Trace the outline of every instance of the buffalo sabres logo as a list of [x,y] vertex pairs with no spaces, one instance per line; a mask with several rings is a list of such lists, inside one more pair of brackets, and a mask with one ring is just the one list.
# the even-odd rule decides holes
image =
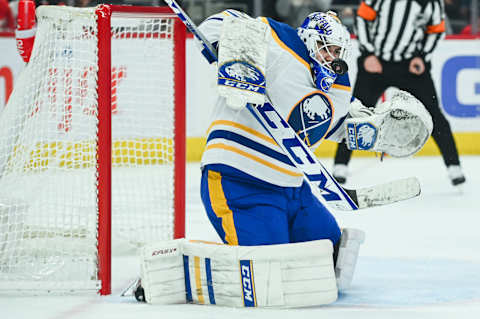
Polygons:
[[235,87],[245,90],[261,93],[265,93],[265,78],[261,71],[254,66],[246,62],[242,61],[230,61],[220,66],[218,70],[218,84],[221,85]]
[[320,89],[325,92],[328,92],[331,87],[333,84],[335,79],[331,77],[325,77],[320,80]]
[[333,84],[337,78],[337,74],[320,65],[316,64],[312,64],[312,67],[314,75],[314,79],[316,87],[326,93],[328,92]]
[[318,92],[317,92],[307,96],[294,107],[287,121],[308,146],[312,146],[321,140],[327,132],[330,126],[332,119],[332,108],[330,102],[326,96]]
[[235,63],[229,65],[225,67],[225,72],[232,78],[236,79],[240,81],[256,83],[261,79],[261,74],[254,68],[253,67],[246,64],[240,63]]
[[365,150],[372,148],[376,140],[377,136],[377,130],[372,124],[368,123],[361,123],[363,124],[356,125],[355,130],[356,137],[356,141],[358,146],[358,149]]

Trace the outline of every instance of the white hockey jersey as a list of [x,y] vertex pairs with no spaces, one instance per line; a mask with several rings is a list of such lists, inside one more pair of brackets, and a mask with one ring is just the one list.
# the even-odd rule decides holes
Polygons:
[[[287,25],[268,18],[258,18],[271,27],[271,37],[267,53],[267,61],[265,73],[266,85],[266,93],[275,108],[287,121],[308,146],[316,149],[324,139],[339,141],[344,137],[343,123],[347,115],[351,98],[351,90],[348,74],[338,77],[327,94],[315,87],[307,49],[297,34],[296,30]],[[303,174],[298,170],[272,138],[247,109],[234,110],[226,105],[225,98],[220,97],[217,101],[212,115],[213,119],[208,129],[207,144],[201,161],[202,167],[209,164],[224,164],[235,168],[257,178],[278,186],[291,187],[300,186],[303,180]],[[212,44],[217,45],[220,35],[223,18],[227,15],[238,16],[238,11],[226,10],[207,19],[199,26],[200,30]]]

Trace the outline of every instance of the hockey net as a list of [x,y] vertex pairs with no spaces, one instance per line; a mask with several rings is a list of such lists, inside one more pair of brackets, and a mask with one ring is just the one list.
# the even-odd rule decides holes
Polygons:
[[0,291],[66,292],[101,289],[102,294],[110,293],[110,247],[137,247],[154,240],[184,237],[185,101],[185,29],[168,8],[102,6],[84,9],[55,6],[42,6],[37,9],[37,32],[31,60],[17,80],[9,102],[0,115]]

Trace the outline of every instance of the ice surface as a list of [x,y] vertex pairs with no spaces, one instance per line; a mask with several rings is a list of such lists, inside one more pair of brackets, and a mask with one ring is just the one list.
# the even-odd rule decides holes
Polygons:
[[[477,200],[480,196],[480,156],[463,156],[461,160],[467,179],[462,192],[451,186],[442,159],[438,157],[424,157],[405,159],[386,158],[383,162],[372,158],[354,158],[350,164],[351,174],[347,187],[366,186],[403,177],[416,176],[420,179],[422,190],[420,197],[392,205],[353,212],[334,212],[342,227],[356,227],[366,231],[366,241],[362,247],[352,289],[340,295],[337,302],[329,306],[298,309],[239,309],[210,306],[188,305],[156,306],[136,303],[131,297],[119,297],[120,292],[138,275],[138,258],[126,256],[114,257],[113,271],[112,296],[102,297],[94,295],[60,297],[56,296],[34,297],[0,295],[0,319],[38,319],[137,318],[141,319],[160,318],[176,319],[191,318],[253,319],[260,318],[329,318],[333,319],[354,318],[414,318],[480,318],[480,209]],[[187,189],[187,238],[219,241],[204,214],[199,195],[200,168],[198,164],[190,164],[188,168]],[[332,161],[328,159],[320,159],[327,167],[331,167]]]

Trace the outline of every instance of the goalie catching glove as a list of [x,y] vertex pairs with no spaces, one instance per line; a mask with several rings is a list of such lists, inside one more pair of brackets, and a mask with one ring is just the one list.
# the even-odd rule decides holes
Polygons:
[[419,151],[426,142],[431,134],[433,127],[433,123],[430,115],[420,101],[407,92],[399,90],[393,96],[390,100],[383,103],[372,109],[362,105],[360,101],[356,100],[351,104],[350,115],[353,116],[345,121],[345,125],[347,141],[347,147],[351,150],[366,150],[378,152],[384,152],[393,157],[404,157],[412,155]]

